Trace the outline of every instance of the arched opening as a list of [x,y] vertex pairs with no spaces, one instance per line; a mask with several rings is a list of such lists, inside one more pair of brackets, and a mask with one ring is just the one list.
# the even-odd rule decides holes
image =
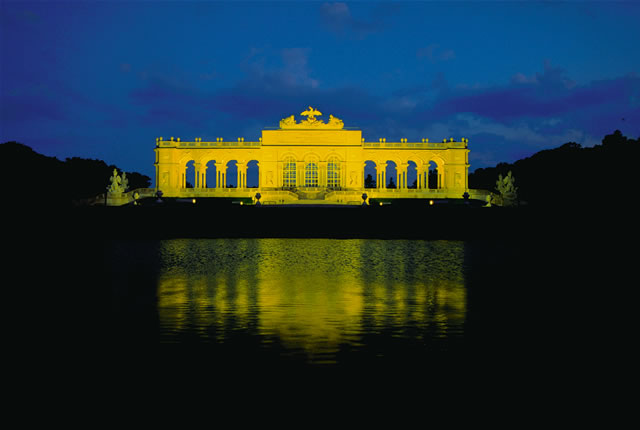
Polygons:
[[307,187],[318,187],[318,162],[313,161],[305,163],[305,167],[304,186]]
[[337,189],[341,187],[341,173],[340,162],[337,157],[330,157],[327,162],[327,187],[333,189]]
[[217,172],[216,165],[215,167],[216,162],[215,160],[211,160],[207,162],[206,167],[206,188],[216,188],[217,186]]
[[418,189],[418,174],[417,163],[413,161],[409,160],[408,162],[406,178],[406,188],[411,189]]
[[194,188],[197,182],[195,164],[195,160],[191,160],[186,163],[185,170],[182,176],[182,188]]
[[257,160],[252,160],[247,163],[246,184],[247,188],[257,188],[260,186],[259,181],[259,164]]
[[438,166],[436,162],[430,160],[428,170],[428,189],[440,189],[440,174],[438,170]]
[[376,163],[370,160],[366,160],[364,168],[364,188],[371,188],[376,189],[378,181],[378,176],[377,167]]
[[237,176],[238,171],[237,160],[231,160],[227,163],[226,176],[226,184],[223,185],[227,188],[236,188],[238,184],[237,183]]
[[385,171],[386,184],[386,188],[393,189],[398,188],[397,177],[397,164],[391,160],[387,160],[386,164],[387,164]]

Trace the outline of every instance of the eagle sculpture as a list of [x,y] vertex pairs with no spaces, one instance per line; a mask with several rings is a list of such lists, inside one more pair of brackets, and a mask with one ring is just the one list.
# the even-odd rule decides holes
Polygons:
[[309,106],[307,110],[301,113],[301,115],[306,116],[307,116],[309,121],[313,121],[315,120],[315,116],[320,116],[323,114],[322,113],[315,109],[310,106]]

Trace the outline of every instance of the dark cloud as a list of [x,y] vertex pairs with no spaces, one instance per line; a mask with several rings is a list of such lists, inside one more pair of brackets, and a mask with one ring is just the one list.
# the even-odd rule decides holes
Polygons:
[[525,79],[513,79],[504,85],[477,88],[451,85],[441,73],[432,82],[399,89],[386,96],[356,86],[329,88],[311,84],[312,74],[307,65],[307,49],[293,49],[283,53],[283,63],[277,67],[247,67],[245,76],[230,88],[206,92],[191,86],[156,78],[145,80],[146,86],[130,93],[132,101],[142,109],[144,124],[155,124],[159,129],[200,130],[219,130],[219,135],[243,133],[245,129],[257,134],[261,128],[278,125],[278,120],[287,115],[298,114],[309,105],[316,107],[326,115],[331,114],[344,119],[346,127],[362,128],[365,139],[374,140],[382,136],[390,139],[427,137],[433,140],[465,137],[473,139],[474,161],[486,166],[494,161],[512,161],[540,150],[573,141],[586,145],[596,144],[602,136],[619,127],[620,118],[625,117],[628,123],[640,123],[640,77],[633,75],[581,84],[572,82],[561,69],[546,66],[542,72]]
[[319,9],[319,15],[322,23],[327,29],[337,35],[355,37],[361,40],[370,34],[382,31],[387,27],[390,18],[400,6],[395,4],[383,3],[374,4],[370,10],[367,18],[354,17],[351,9],[349,5],[343,2],[324,2]]
[[0,107],[0,116],[3,122],[8,121],[19,123],[23,122],[47,120],[61,121],[67,119],[68,115],[66,109],[57,101],[48,97],[34,96],[35,95],[25,96],[26,95],[18,96],[9,94],[3,97]]
[[455,52],[450,49],[445,49],[441,48],[439,44],[430,44],[426,46],[419,48],[416,52],[416,58],[426,58],[432,63],[442,62],[451,60],[455,58]]
[[632,75],[606,80],[594,81],[587,84],[580,85],[569,79],[561,69],[545,67],[545,71],[529,78],[524,75],[516,75],[508,85],[476,89],[467,88],[449,89],[441,94],[436,108],[428,109],[429,112],[440,117],[460,113],[471,113],[502,122],[508,122],[521,118],[545,118],[555,116],[585,117],[583,121],[588,122],[586,115],[602,113],[609,111],[638,111],[632,105],[633,94],[638,94],[640,90],[640,77]]

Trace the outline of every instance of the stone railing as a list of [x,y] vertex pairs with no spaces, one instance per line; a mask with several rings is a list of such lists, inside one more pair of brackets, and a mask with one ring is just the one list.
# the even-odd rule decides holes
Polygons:
[[[458,142],[450,141],[445,142],[362,142],[363,148],[376,149],[446,149],[451,148],[462,149],[467,148],[467,141]],[[157,147],[195,148],[254,148],[262,146],[262,142],[248,141],[241,140],[235,141],[217,141],[213,142],[193,141],[163,140],[157,140]]]
[[434,149],[463,148],[467,148],[467,142],[457,142],[450,141],[446,142],[363,142],[363,148],[382,149]]
[[191,142],[189,141],[164,140],[162,141],[157,141],[157,146],[160,147],[194,148],[253,148],[261,146],[261,142],[229,141],[204,142],[200,141]]

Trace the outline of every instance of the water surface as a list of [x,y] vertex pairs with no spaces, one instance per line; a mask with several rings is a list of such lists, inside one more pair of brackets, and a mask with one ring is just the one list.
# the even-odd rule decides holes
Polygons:
[[112,241],[106,251],[107,262],[118,262],[110,265],[115,320],[130,327],[125,331],[162,343],[209,345],[224,354],[255,354],[310,363],[338,363],[359,359],[385,358],[403,355],[427,355],[440,351],[454,350],[464,343],[468,296],[463,267],[465,262],[465,241],[428,241],[349,239],[177,239],[152,241]]

